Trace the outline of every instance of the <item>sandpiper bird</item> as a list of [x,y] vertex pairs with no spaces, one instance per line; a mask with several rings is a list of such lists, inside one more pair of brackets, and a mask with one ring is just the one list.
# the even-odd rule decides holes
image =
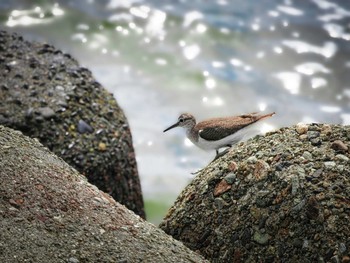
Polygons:
[[197,123],[195,117],[189,113],[185,113],[180,115],[177,122],[163,131],[164,132],[176,127],[183,127],[189,140],[197,146],[205,150],[216,150],[216,156],[214,160],[226,153],[227,150],[221,153],[217,150],[224,147],[230,147],[244,138],[247,133],[247,129],[253,124],[260,120],[273,116],[276,113],[274,112],[268,114],[260,115],[256,113],[247,114],[236,116],[220,118],[213,118]]

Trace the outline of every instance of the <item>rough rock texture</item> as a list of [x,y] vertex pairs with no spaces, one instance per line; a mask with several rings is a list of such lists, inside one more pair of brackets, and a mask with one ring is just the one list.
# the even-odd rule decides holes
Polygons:
[[213,262],[350,262],[350,156],[348,148],[350,144],[350,127],[312,124],[280,129],[263,137],[256,137],[236,147],[226,155],[205,168],[182,193],[161,224],[161,228],[193,250],[197,251]]
[[143,220],[94,186],[87,182],[86,178],[79,173],[36,141],[14,130],[0,126],[0,262],[12,263],[23,262],[60,262],[64,263],[95,262],[206,262],[203,258],[191,251],[182,244],[175,240],[153,225]]
[[144,217],[143,201],[129,126],[123,113],[112,96],[98,83],[94,80],[89,70],[80,67],[74,59],[49,45],[24,41],[19,35],[0,32],[0,124],[20,130],[30,137],[35,137],[52,151],[87,177],[90,182],[94,184],[100,189],[112,195],[116,200],[125,205],[139,215]]

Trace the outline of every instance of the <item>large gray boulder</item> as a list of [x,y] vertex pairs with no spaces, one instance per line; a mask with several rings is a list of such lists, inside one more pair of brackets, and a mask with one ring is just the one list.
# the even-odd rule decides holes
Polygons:
[[9,263],[26,262],[47,263],[66,262],[70,263],[87,262],[187,262],[207,262],[201,257],[151,224],[143,220],[125,207],[113,200],[111,196],[99,190],[94,186],[87,182],[86,178],[80,174],[38,142],[4,126],[0,126],[0,262]]
[[70,55],[62,53],[51,45],[26,41],[19,35],[0,31],[0,124],[20,130],[28,136],[36,138],[52,151],[87,177],[89,181],[141,216],[145,217],[142,195],[130,130],[123,112],[112,95],[105,90],[92,76],[89,70],[81,67]]
[[209,165],[185,188],[160,225],[163,230],[213,262],[350,262],[350,155],[349,151],[350,141],[350,126],[313,124],[281,129],[265,136],[256,137],[232,149],[228,154]]

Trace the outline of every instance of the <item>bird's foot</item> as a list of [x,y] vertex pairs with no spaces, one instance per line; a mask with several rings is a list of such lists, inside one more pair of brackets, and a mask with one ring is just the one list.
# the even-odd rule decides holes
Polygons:
[[196,175],[205,169],[203,168],[201,169],[200,169],[194,172],[191,172],[192,175]]

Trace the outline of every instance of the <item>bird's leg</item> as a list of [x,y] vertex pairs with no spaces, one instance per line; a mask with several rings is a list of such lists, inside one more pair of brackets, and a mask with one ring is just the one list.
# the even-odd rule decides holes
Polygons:
[[230,149],[232,146],[233,145],[227,145],[227,148],[220,153],[219,154],[218,150],[216,150],[217,154],[215,158],[213,159],[215,160],[223,156],[227,153],[228,153]]
[[211,161],[211,163],[219,158],[223,156],[227,153],[229,152],[230,146],[229,147],[222,151],[221,153],[217,150],[216,149],[216,154],[215,158]]
[[216,155],[212,161],[209,163],[211,163],[217,159],[221,156],[221,154],[217,148],[216,151]]

